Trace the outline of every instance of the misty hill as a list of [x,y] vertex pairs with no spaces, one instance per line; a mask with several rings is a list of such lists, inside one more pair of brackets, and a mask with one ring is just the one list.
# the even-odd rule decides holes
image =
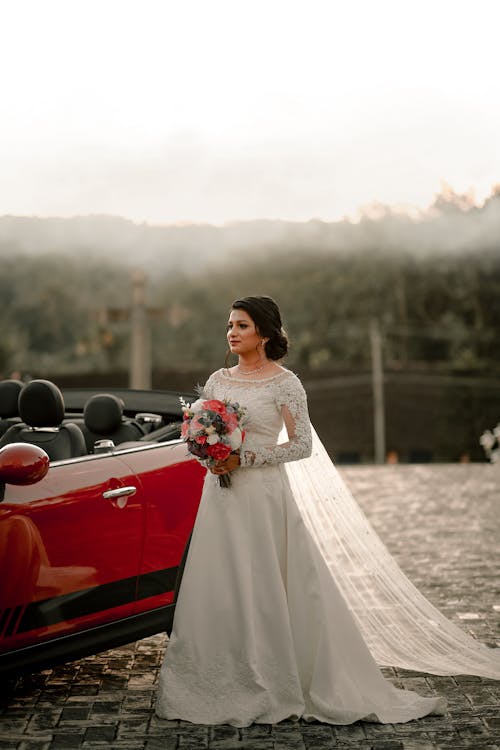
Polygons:
[[0,256],[34,255],[57,253],[78,257],[100,257],[127,266],[140,266],[150,271],[182,270],[187,272],[222,263],[235,253],[251,252],[253,258],[280,251],[297,251],[347,253],[358,250],[406,251],[419,253],[450,252],[458,253],[500,249],[500,191],[497,186],[483,206],[479,207],[449,189],[437,197],[430,209],[414,219],[385,206],[372,206],[356,223],[347,219],[331,223],[318,220],[299,222],[265,220],[241,222],[218,226],[206,224],[172,225],[159,226],[133,222],[123,218],[103,215],[66,218],[49,218],[14,216],[0,216]]
[[124,218],[100,215],[65,218],[52,218],[5,216],[0,217],[0,254],[38,255],[48,253],[60,253],[79,256],[98,256],[132,265],[140,265],[149,269],[167,270],[171,267],[184,270],[202,268],[225,259],[233,253],[247,250],[258,253],[276,249],[339,249],[352,246],[360,232],[356,226],[348,222],[327,223],[315,220],[304,223],[267,220],[241,222],[220,226],[197,224],[157,226],[144,223],[138,224]]

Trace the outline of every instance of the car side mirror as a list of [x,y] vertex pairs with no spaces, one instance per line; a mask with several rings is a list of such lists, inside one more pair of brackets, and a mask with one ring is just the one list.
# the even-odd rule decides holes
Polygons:
[[11,443],[0,449],[0,501],[4,499],[5,484],[22,485],[31,485],[41,480],[47,473],[49,468],[50,460],[46,452],[38,446],[27,443]]

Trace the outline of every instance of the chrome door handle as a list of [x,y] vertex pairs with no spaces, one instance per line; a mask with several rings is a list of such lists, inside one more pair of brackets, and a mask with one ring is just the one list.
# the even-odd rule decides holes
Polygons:
[[138,489],[134,486],[125,486],[103,492],[101,496],[105,499],[113,499],[121,497],[134,495]]

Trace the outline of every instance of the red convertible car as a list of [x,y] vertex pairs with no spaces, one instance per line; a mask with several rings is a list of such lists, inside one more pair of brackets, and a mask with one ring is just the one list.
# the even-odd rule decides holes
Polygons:
[[47,380],[34,380],[25,385],[9,379],[0,383],[0,675],[10,675],[42,668],[110,648],[162,631],[170,632],[177,592],[198,507],[205,470],[192,458],[179,436],[181,413],[179,395],[191,400],[193,394],[152,391],[114,390],[107,394],[92,390],[61,390]]

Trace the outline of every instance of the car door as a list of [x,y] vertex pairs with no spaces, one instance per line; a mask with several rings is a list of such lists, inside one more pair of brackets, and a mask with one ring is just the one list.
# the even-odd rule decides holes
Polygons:
[[206,470],[188,452],[184,443],[174,441],[170,444],[153,445],[141,448],[125,449],[119,453],[122,459],[140,479],[144,496],[145,508],[143,547],[141,555],[136,606],[136,613],[144,612],[172,604],[177,576],[185,548],[193,527],[199,504]]
[[30,486],[5,485],[5,498],[0,505],[0,651],[9,650],[126,617],[133,612],[144,524],[144,500],[140,482],[128,465],[113,455],[99,455],[53,463],[42,480]]

